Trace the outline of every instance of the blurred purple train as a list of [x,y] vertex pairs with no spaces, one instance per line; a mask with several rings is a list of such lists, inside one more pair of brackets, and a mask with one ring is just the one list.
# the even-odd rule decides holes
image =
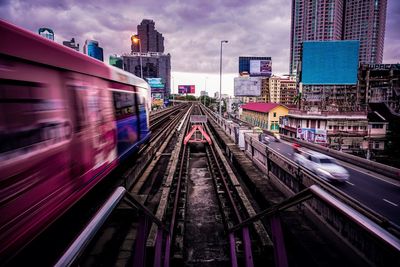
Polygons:
[[0,20],[0,213],[0,258],[16,252],[76,202],[117,166],[125,158],[136,151],[140,145],[149,138],[149,86],[144,80],[40,36]]

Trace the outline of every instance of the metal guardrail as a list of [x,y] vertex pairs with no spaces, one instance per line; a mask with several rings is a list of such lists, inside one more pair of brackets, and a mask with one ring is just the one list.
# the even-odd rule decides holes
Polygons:
[[[336,198],[316,185],[312,185],[278,204],[266,209],[236,225],[229,229],[229,232],[234,232],[260,219],[265,216],[274,216],[279,212],[312,198],[318,198],[344,216],[348,218],[362,229],[374,238],[374,244],[370,244],[371,247],[366,249],[372,252],[375,252],[371,259],[365,259],[372,265],[381,265],[385,266],[389,263],[393,266],[399,266],[400,262],[400,240],[396,237],[369,219],[365,216]],[[380,247],[380,249],[373,250],[372,247]]]
[[124,187],[118,187],[103,205],[100,209],[85,228],[74,241],[58,261],[54,266],[58,267],[71,266],[73,263],[83,251],[104,223],[114,209],[122,199],[126,191]]
[[[255,218],[274,214],[281,210],[309,199],[306,205],[310,211],[309,215],[320,219],[327,228],[332,230],[337,233],[338,238],[357,251],[372,265],[387,266],[400,266],[400,241],[396,234],[396,228],[389,222],[383,218],[384,220],[374,212],[369,211],[358,202],[348,203],[350,199],[329,190],[327,191],[323,190],[309,179],[305,180],[309,181],[304,185],[308,191],[300,191],[294,198],[290,198],[286,201],[263,212],[267,214],[259,214]],[[292,173],[290,167],[288,170],[284,164],[279,166],[285,173]],[[265,170],[276,179],[280,179],[270,170],[271,165]],[[274,162],[278,156],[278,155],[267,159],[269,163]],[[230,230],[233,231],[240,229],[240,224]],[[302,170],[306,178],[309,175],[306,170]],[[305,179],[296,180],[295,179],[288,182],[293,181],[298,182]],[[216,122],[218,121],[211,116],[210,117]],[[394,227],[391,229],[385,227],[387,227]],[[394,232],[390,232],[393,228]]]
[[[83,229],[79,235],[60,258],[54,266],[57,267],[71,266],[79,257],[110,215],[124,197],[125,197],[126,203],[132,207],[137,209],[143,212],[145,216],[141,219],[145,220],[149,219],[157,225],[161,231],[168,233],[169,231],[161,221],[146,207],[142,204],[133,196],[124,189],[126,188],[119,186],[121,187],[116,188],[112,194],[102,206],[100,209],[90,221],[87,226]],[[142,252],[135,256],[135,260],[144,258],[144,251],[145,241],[137,245],[144,248],[138,249]],[[143,234],[145,234],[144,230]]]

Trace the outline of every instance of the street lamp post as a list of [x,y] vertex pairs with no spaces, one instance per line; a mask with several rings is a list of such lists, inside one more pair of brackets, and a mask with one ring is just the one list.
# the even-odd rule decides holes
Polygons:
[[204,106],[206,106],[206,98],[205,98],[207,90],[207,78],[206,76],[205,81],[204,94],[203,99],[204,97]]
[[220,50],[220,82],[219,99],[219,112],[220,120],[222,117],[221,108],[222,102],[221,104],[222,100],[222,92],[221,94],[222,86],[222,44],[224,43],[228,43],[228,41],[227,40],[223,40],[219,43],[221,43]]
[[171,76],[172,83],[172,87],[171,91],[172,93],[173,99],[172,103],[173,101],[173,107],[175,103],[174,87],[174,78],[175,77]]
[[141,41],[138,36],[139,35],[133,35],[131,38],[134,43],[138,43],[139,45],[139,50],[140,56],[139,54],[140,64],[140,68],[141,78],[143,78],[143,74],[142,61],[141,53],[142,53],[141,45]]

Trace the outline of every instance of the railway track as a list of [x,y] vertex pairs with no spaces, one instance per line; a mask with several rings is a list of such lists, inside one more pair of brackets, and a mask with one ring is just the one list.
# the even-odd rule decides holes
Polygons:
[[[218,146],[207,125],[203,125],[213,141],[213,145],[196,143],[184,145],[183,140],[190,128],[189,115],[201,114],[200,107],[196,106],[187,110],[179,108],[180,112],[170,111],[168,124],[164,118],[163,130],[157,130],[149,145],[143,147],[134,167],[129,168],[123,175],[122,183],[128,190],[126,196],[112,212],[99,231],[80,254],[74,264],[81,266],[149,266],[256,266],[266,262],[272,262],[271,256],[272,244],[262,222],[257,222],[230,234],[229,229],[256,213],[253,202],[241,185],[234,171]],[[162,230],[160,224],[153,224],[154,220],[159,220],[166,227]],[[70,215],[69,221],[83,211],[78,209],[74,215]],[[181,120],[181,131],[170,131],[176,128]],[[99,205],[95,204],[92,210],[96,211]],[[91,203],[81,207],[86,210]],[[43,266],[41,261],[36,262]]]
[[[98,185],[64,215],[22,250],[12,259],[8,261],[7,266],[23,266],[29,264],[40,266],[52,266],[68,245],[96,212],[112,191],[112,189],[120,185],[125,185],[137,178],[138,172],[142,170],[150,162],[148,162],[157,152],[167,137],[183,115],[188,107],[188,105],[182,104],[182,105],[163,111],[164,117],[159,114],[158,118],[152,117],[152,121],[158,126],[151,125],[152,135],[148,143],[143,146],[138,153],[127,161],[136,163],[132,166],[126,165],[113,173]],[[124,220],[117,219],[124,217],[138,221],[138,216],[132,209],[128,210],[126,206],[121,208],[117,208],[115,212],[115,218],[116,222]],[[110,240],[106,243],[111,244],[122,237],[116,237],[115,240]],[[121,224],[119,227],[126,230],[128,226]],[[114,215],[110,218],[109,223],[113,224]],[[104,263],[110,262],[103,259]],[[119,224],[114,221],[114,225]],[[124,232],[120,230],[120,235]],[[88,266],[93,266],[89,262]]]
[[[214,266],[252,266],[256,263],[272,259],[266,259],[263,252],[271,248],[272,244],[263,225],[259,222],[249,227],[245,227],[238,233],[227,234],[229,229],[246,218],[256,213],[227,161],[223,159],[222,151],[213,146],[201,144],[189,144],[182,147],[170,187],[165,213],[163,220],[169,228],[169,234],[164,238],[165,245],[164,266]],[[192,114],[201,114],[197,107]],[[189,124],[186,129],[189,130]]]

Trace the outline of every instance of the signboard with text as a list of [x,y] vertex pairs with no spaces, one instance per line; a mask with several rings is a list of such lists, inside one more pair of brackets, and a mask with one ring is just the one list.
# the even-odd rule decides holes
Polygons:
[[195,85],[179,85],[178,88],[178,93],[181,94],[194,94],[195,92]]
[[270,60],[250,60],[250,75],[253,76],[265,76],[270,77],[272,73],[272,61]]
[[299,139],[314,143],[322,144],[326,144],[327,142],[327,134],[326,130],[321,129],[309,128],[297,128],[297,133],[296,137]]
[[257,77],[238,77],[234,78],[234,95],[237,96],[260,96],[261,94],[261,78]]

